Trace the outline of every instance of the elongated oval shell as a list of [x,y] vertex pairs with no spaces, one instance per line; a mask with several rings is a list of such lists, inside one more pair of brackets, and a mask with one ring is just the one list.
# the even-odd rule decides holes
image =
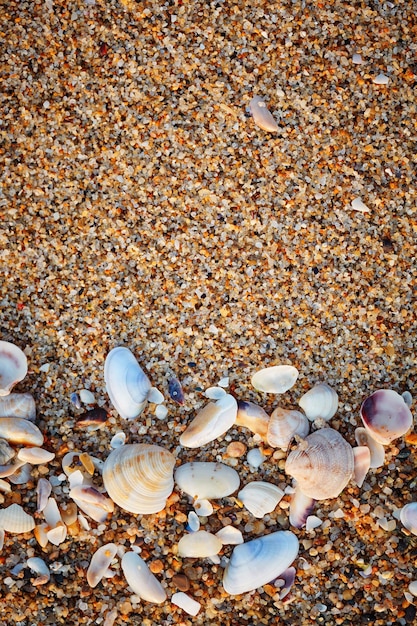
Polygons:
[[305,414],[310,421],[313,421],[320,418],[326,421],[330,420],[336,413],[338,408],[338,395],[335,390],[330,387],[327,383],[322,382],[315,385],[300,398],[298,402],[299,406],[304,410]]
[[417,535],[417,502],[412,502],[405,505],[400,511],[400,519],[405,528],[411,532],[412,534]]
[[296,480],[301,491],[307,496],[319,500],[337,497],[348,483],[353,474],[354,468],[354,459],[351,445],[336,430],[329,428],[324,428],[309,435],[297,448],[290,453],[286,460],[285,471]]
[[49,568],[43,559],[36,557],[32,557],[27,559],[27,566],[34,572],[39,575],[36,579],[32,580],[32,586],[38,586],[47,583],[50,579],[50,572]]
[[147,376],[140,366],[132,353],[128,348],[120,347],[116,347],[107,355],[105,363],[104,375],[107,391],[114,406],[121,417],[125,419],[133,419],[139,416],[143,410],[146,404],[148,395],[151,389],[151,384]]
[[228,496],[238,489],[240,482],[239,474],[232,468],[222,463],[208,462],[192,462],[181,465],[175,472],[175,481],[181,490],[197,500],[208,499],[219,499]]
[[132,513],[152,514],[158,512],[165,508],[166,500],[174,488],[173,469],[175,465],[175,457],[167,450],[159,446],[144,444],[127,444],[112,451],[105,462],[103,468],[103,481],[107,492],[114,502],[124,509]]
[[235,423],[237,412],[237,403],[234,397],[228,393],[215,402],[211,402],[204,407],[197,415],[180,437],[180,444],[185,447],[194,448],[203,446],[219,437],[223,434]]
[[380,389],[371,394],[363,403],[360,410],[361,417],[365,427],[368,431],[373,439],[379,443],[386,445],[390,443],[397,438],[403,435],[411,428],[413,421],[411,412],[401,395],[393,390],[387,389]]
[[201,608],[201,604],[183,592],[175,592],[171,598],[171,602],[175,605],[179,607],[183,610],[189,615],[196,616]]
[[266,441],[268,426],[270,417],[261,406],[249,401],[238,401],[238,410],[236,420],[236,425],[244,426],[256,434],[259,434]]
[[23,379],[27,373],[27,358],[23,351],[14,344],[6,341],[0,341],[0,396],[7,396],[15,384]]
[[115,556],[117,551],[117,546],[113,543],[107,543],[99,548],[93,555],[86,575],[89,586],[93,588],[100,582]]
[[358,446],[353,448],[354,460],[354,480],[358,487],[362,487],[362,485],[369,470],[370,466],[370,458],[371,460],[370,449],[366,446]]
[[44,438],[38,427],[30,421],[24,418],[4,417],[0,419],[0,438],[6,439],[9,443],[38,446],[42,446]]
[[254,388],[258,391],[268,393],[281,394],[290,389],[295,383],[298,377],[299,372],[295,367],[287,365],[279,365],[262,369],[253,375],[251,381]]
[[359,447],[360,446],[367,446],[370,451],[370,468],[375,468],[382,467],[384,463],[385,457],[385,450],[382,444],[379,443],[374,440],[367,429],[363,427],[359,427],[355,429],[355,439]]
[[218,553],[222,548],[222,541],[214,535],[204,530],[200,530],[183,536],[178,543],[178,555],[181,557],[202,558],[209,557]]
[[48,463],[55,458],[55,454],[44,449],[39,447],[27,447],[19,450],[17,457],[22,461],[26,463],[35,464],[41,464]]
[[36,409],[34,397],[29,393],[11,393],[8,395],[0,398],[0,417],[18,417],[30,420],[31,422],[35,421],[36,415]]
[[271,132],[277,132],[279,129],[277,123],[271,113],[268,109],[264,101],[258,96],[254,96],[251,100],[249,104],[249,108],[254,120],[255,124],[262,129]]
[[289,567],[298,554],[299,544],[297,537],[290,531],[278,531],[239,545],[234,548],[232,555],[224,573],[223,584],[225,591],[231,595],[236,595],[248,592],[258,588],[275,579]]
[[123,557],[121,565],[128,584],[134,593],[144,600],[150,602],[160,604],[166,600],[166,594],[164,589],[161,584],[149,569],[145,561],[139,555],[134,552],[126,552]]
[[254,481],[247,484],[238,494],[238,498],[253,515],[257,518],[261,518],[268,513],[272,512],[284,495],[284,493],[280,488],[273,484],[265,481]]
[[14,503],[6,508],[0,510],[0,527],[6,531],[17,534],[29,532],[35,528],[34,518],[25,512],[23,508],[18,504]]
[[299,411],[285,409],[278,407],[272,413],[268,426],[267,435],[267,442],[272,447],[278,447],[285,451],[287,450],[290,443],[296,434],[303,438],[307,436],[309,431],[309,420]]

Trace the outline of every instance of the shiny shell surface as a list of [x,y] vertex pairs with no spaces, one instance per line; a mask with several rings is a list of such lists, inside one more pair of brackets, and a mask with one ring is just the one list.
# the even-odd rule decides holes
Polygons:
[[298,377],[299,372],[295,367],[287,365],[279,365],[262,369],[255,373],[252,377],[251,381],[254,388],[258,391],[268,393],[281,394],[293,387]]
[[30,420],[31,421],[35,421],[36,415],[36,409],[34,397],[29,393],[11,393],[6,396],[0,396],[0,417],[18,417]]
[[27,373],[27,358],[23,351],[16,345],[10,342],[0,340],[0,396],[7,396],[15,384],[23,379]]
[[385,457],[385,450],[383,445],[375,441],[367,429],[363,427],[359,427],[355,429],[355,439],[359,447],[360,446],[367,446],[370,451],[370,468],[375,468],[382,467],[384,463]]
[[261,406],[249,401],[238,401],[238,410],[236,420],[236,425],[242,426],[247,428],[252,432],[260,435],[265,441],[266,439],[269,421],[269,416]]
[[248,592],[258,588],[275,579],[290,566],[298,554],[299,544],[297,537],[290,531],[279,531],[263,536],[239,545],[234,548],[232,555],[224,573],[223,584],[225,591],[231,595],[236,595]]
[[42,446],[44,439],[42,434],[38,427],[30,421],[24,418],[2,417],[0,420],[0,438],[2,438],[13,444],[19,444],[37,446]]
[[25,512],[23,508],[18,504],[14,503],[6,508],[0,510],[0,528],[1,528],[8,532],[17,534],[29,532],[35,528],[34,518]]
[[103,467],[103,483],[111,499],[122,508],[132,513],[140,513],[145,514],[156,513],[164,509],[167,498],[173,490],[173,469],[175,465],[175,457],[167,450],[159,446],[144,444],[127,444],[112,451],[106,460]]
[[230,394],[226,394],[215,402],[208,403],[204,408],[199,411],[197,415],[180,437],[180,444],[185,447],[192,448],[201,447],[214,440],[224,434],[235,422],[237,414],[237,403],[234,397]]
[[115,556],[117,551],[117,546],[113,543],[107,543],[99,548],[93,555],[86,575],[89,586],[93,588],[100,582]]
[[273,484],[265,481],[254,481],[247,484],[238,494],[238,498],[251,513],[257,518],[262,518],[268,513],[272,512],[284,495],[284,493],[280,488]]
[[201,604],[188,595],[183,592],[175,592],[171,598],[171,602],[175,605],[179,607],[189,615],[196,616],[201,608]]
[[208,499],[219,499],[228,496],[238,489],[240,482],[239,474],[232,468],[222,463],[210,462],[191,462],[181,465],[175,472],[175,481],[180,489],[192,497],[197,500]]
[[296,410],[290,410],[277,407],[272,413],[269,421],[267,433],[267,441],[270,446],[279,448],[286,451],[294,436],[298,435],[303,438],[307,436],[309,431],[310,425],[308,420],[304,414]]
[[138,363],[134,355],[128,348],[122,347],[116,347],[107,355],[104,370],[104,375],[107,391],[112,403],[121,417],[125,419],[133,419],[139,416],[145,407],[148,395],[151,389],[151,384],[147,376]]
[[121,563],[123,572],[128,584],[134,593],[144,600],[153,603],[160,604],[166,600],[166,594],[164,589],[158,580],[150,570],[146,563],[139,555],[134,552],[126,552],[123,557]]
[[253,117],[255,124],[260,128],[269,132],[277,132],[279,129],[278,125],[263,99],[259,96],[255,96],[250,100],[249,107],[250,111]]
[[199,530],[199,531],[184,535],[180,540],[178,544],[178,555],[181,557],[200,558],[204,558],[212,556],[216,554],[221,550],[223,543],[218,537],[204,530]]
[[411,427],[413,422],[413,418],[410,410],[401,395],[393,390],[387,389],[380,389],[371,394],[363,403],[360,410],[361,417],[365,427],[368,431],[373,439],[383,445],[387,445],[399,437],[405,434]]
[[352,449],[354,456],[354,480],[358,487],[362,487],[362,485],[369,470],[371,457],[370,450],[368,446],[357,446]]
[[411,532],[412,534],[417,535],[417,502],[411,502],[402,507],[400,511],[400,519],[405,528]]
[[322,382],[315,385],[300,398],[298,403],[305,413],[310,422],[320,418],[326,421],[330,420],[336,413],[338,408],[338,395],[335,390],[330,387],[327,383]]

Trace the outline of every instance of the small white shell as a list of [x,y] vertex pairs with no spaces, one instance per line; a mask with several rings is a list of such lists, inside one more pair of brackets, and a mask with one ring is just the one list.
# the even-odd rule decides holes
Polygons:
[[121,417],[125,419],[133,419],[139,416],[145,407],[149,393],[151,388],[151,384],[147,376],[140,366],[132,353],[129,349],[122,347],[117,347],[110,351],[106,358],[104,370],[104,375],[107,391],[114,406]]
[[238,529],[230,525],[228,525],[220,529],[215,535],[221,540],[224,545],[238,545],[244,542],[242,532]]
[[180,489],[192,497],[196,500],[207,499],[219,499],[229,495],[238,489],[240,482],[239,474],[232,468],[222,463],[206,462],[192,462],[181,465],[175,472],[175,481]]
[[96,403],[95,397],[93,393],[89,390],[85,389],[81,389],[79,392],[79,397],[82,403],[86,404],[87,405],[95,405]]
[[172,595],[171,600],[172,603],[177,606],[184,610],[188,615],[196,616],[201,608],[201,604],[183,592],[177,592]]
[[157,419],[162,420],[166,418],[168,414],[168,409],[164,404],[160,404],[155,407],[155,409],[154,413],[157,418]]
[[269,415],[258,405],[249,401],[238,401],[238,410],[236,420],[236,425],[244,426],[250,430],[255,434],[259,434],[262,439],[266,440],[269,421]]
[[50,495],[52,490],[52,486],[49,480],[43,478],[39,478],[37,485],[37,512],[42,512],[46,506]]
[[[31,476],[32,465],[27,463],[23,463],[18,469],[17,471],[10,475],[9,480],[12,484],[19,485],[25,484],[30,480]],[[21,461],[18,462],[21,463]]]
[[247,463],[252,467],[256,469],[260,467],[267,457],[265,456],[260,448],[254,448],[250,450],[249,450],[246,456]]
[[405,434],[411,427],[413,422],[413,418],[410,410],[401,395],[390,389],[380,389],[371,394],[362,404],[360,411],[361,417],[365,427],[373,439],[379,443],[387,445],[397,438]]
[[114,504],[113,501],[102,494],[95,488],[88,486],[79,485],[72,488],[69,495],[83,512],[97,522],[102,524],[107,518],[108,514],[113,512],[114,508]]
[[166,600],[166,594],[164,589],[161,584],[149,569],[146,563],[139,555],[134,552],[126,552],[123,557],[121,565],[128,584],[134,593],[144,600],[150,602],[160,604]]
[[20,460],[26,463],[31,463],[31,465],[48,463],[55,458],[55,454],[44,449],[39,447],[29,447],[20,449],[17,456]]
[[204,530],[198,530],[200,531],[185,535],[181,538],[178,544],[178,556],[183,557],[202,558],[209,557],[218,553],[222,547],[222,541],[214,535]]
[[417,502],[411,502],[402,507],[400,511],[400,519],[405,528],[411,532],[412,534],[417,535]]
[[385,454],[385,450],[383,445],[375,441],[371,436],[367,429],[363,427],[359,427],[355,429],[355,439],[359,447],[360,446],[367,446],[370,451],[370,468],[376,468],[384,466]]
[[117,432],[112,438],[110,442],[110,446],[112,449],[116,449],[125,444],[126,440],[126,434],[122,431]]
[[17,534],[29,532],[35,528],[34,518],[25,512],[23,508],[18,504],[14,503],[8,507],[0,510],[0,527],[6,531]]
[[35,421],[36,415],[36,408],[33,396],[29,393],[11,393],[8,395],[0,398],[0,417],[18,417],[30,420],[31,422]]
[[374,78],[372,82],[375,84],[380,85],[387,85],[389,82],[389,77],[385,75],[382,73],[380,73]]
[[43,514],[47,523],[49,527],[54,527],[62,522],[61,514],[56,501],[54,497],[49,497],[47,503],[43,510]]
[[268,393],[281,394],[293,387],[298,377],[299,372],[295,367],[287,365],[279,365],[262,369],[254,374],[252,377],[251,382],[254,388],[258,391]]
[[225,396],[227,393],[224,388],[213,386],[215,387],[210,387],[205,390],[204,395],[208,398],[212,400],[217,400]]
[[354,480],[359,488],[361,487],[369,470],[371,457],[370,450],[368,446],[358,446],[353,448],[354,460]]
[[358,65],[363,64],[363,59],[360,53],[354,53],[352,57],[352,61],[353,63]]
[[0,439],[0,466],[6,465],[9,461],[15,457],[16,453],[15,451],[5,439]]
[[27,358],[23,351],[14,344],[6,341],[0,341],[0,396],[8,396],[15,384],[23,379],[27,373]]
[[249,104],[249,108],[254,120],[255,124],[262,129],[271,132],[276,132],[280,129],[274,118],[268,109],[264,101],[258,96],[254,96],[251,100]]
[[275,579],[289,567],[298,554],[299,546],[297,537],[290,531],[278,531],[239,545],[234,548],[232,555],[224,573],[223,586],[226,592],[232,595],[237,595],[254,590]]
[[152,403],[159,405],[164,402],[164,395],[155,387],[151,387],[148,393],[147,400]]
[[322,525],[323,521],[321,519],[314,515],[309,515],[306,520],[306,531],[308,532]]
[[277,407],[272,414],[268,425],[267,436],[267,441],[270,446],[279,448],[286,451],[290,443],[296,434],[303,438],[307,436],[309,431],[309,422],[305,415],[296,410],[290,410]]
[[205,499],[197,499],[199,500],[195,500],[193,504],[195,512],[200,516],[206,517],[210,516],[213,512],[213,507],[209,500]]
[[302,528],[306,523],[306,521],[314,509],[316,501],[309,496],[307,496],[296,486],[295,490],[290,500],[289,517],[290,524],[296,528]]
[[322,382],[317,384],[300,398],[298,402],[299,406],[304,410],[305,414],[310,421],[314,421],[320,418],[326,421],[330,420],[336,413],[338,408],[338,394],[326,383]]
[[46,529],[46,536],[48,541],[54,545],[57,546],[64,542],[67,536],[67,527],[63,522],[59,522],[54,528]]
[[86,575],[89,586],[93,588],[96,587],[103,577],[115,556],[117,551],[117,546],[113,543],[109,543],[100,547],[93,555]]
[[42,446],[44,438],[38,427],[30,421],[24,418],[6,417],[2,417],[0,420],[0,438],[6,439],[9,443],[38,446]]
[[188,515],[188,520],[187,529],[191,532],[197,532],[200,528],[200,521],[198,515],[193,511],[191,511]]
[[284,495],[283,491],[275,485],[271,483],[263,481],[255,481],[247,484],[238,494],[238,498],[253,515],[257,518],[261,518],[268,513],[272,512]]
[[27,559],[27,566],[34,572],[39,575],[36,579],[32,581],[32,585],[37,586],[47,583],[50,579],[50,571],[47,565],[44,560],[39,557],[32,557]]
[[370,212],[370,209],[358,196],[351,201],[351,208],[356,211],[364,213]]
[[180,444],[185,447],[194,448],[203,446],[219,437],[227,431],[235,422],[237,414],[237,403],[234,397],[230,394],[226,394],[215,402],[211,402],[204,407],[197,415],[180,437]]

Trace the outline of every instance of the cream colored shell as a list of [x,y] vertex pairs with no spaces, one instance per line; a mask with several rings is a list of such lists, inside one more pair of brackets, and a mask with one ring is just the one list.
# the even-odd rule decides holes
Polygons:
[[271,415],[268,426],[267,435],[267,441],[270,446],[280,448],[286,452],[290,443],[296,434],[302,437],[306,437],[310,427],[308,419],[300,411],[285,409],[277,407]]

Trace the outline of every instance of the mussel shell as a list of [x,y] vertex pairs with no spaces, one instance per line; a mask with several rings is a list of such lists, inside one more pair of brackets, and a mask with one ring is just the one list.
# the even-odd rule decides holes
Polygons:
[[360,412],[363,423],[373,439],[379,443],[386,445],[390,443],[397,438],[405,434],[411,427],[413,422],[413,418],[410,410],[401,395],[393,390],[387,389],[380,389],[371,394],[362,404]]
[[12,343],[5,341],[0,341],[0,396],[7,396],[15,384],[23,379],[27,373],[27,359],[25,354],[19,347]]
[[104,370],[104,375],[107,391],[114,406],[121,417],[125,419],[133,419],[139,416],[146,405],[148,395],[151,388],[151,384],[147,376],[138,363],[132,352],[128,348],[122,347],[116,347],[110,351],[106,358]]

